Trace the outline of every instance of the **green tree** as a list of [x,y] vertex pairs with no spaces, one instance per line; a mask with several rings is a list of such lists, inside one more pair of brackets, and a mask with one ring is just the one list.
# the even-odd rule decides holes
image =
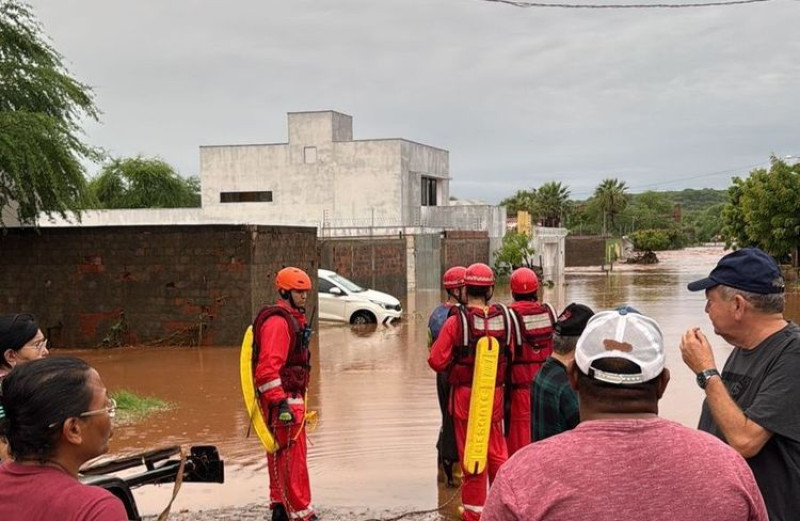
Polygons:
[[518,267],[533,267],[531,260],[535,252],[530,243],[530,239],[527,235],[514,232],[509,232],[503,238],[502,247],[494,253],[495,260],[494,265],[495,271],[501,275],[506,275]]
[[722,217],[725,203],[717,203],[699,211],[692,212],[684,218],[685,224],[690,228],[693,235],[693,241],[701,243],[718,240],[722,229]]
[[617,218],[626,230],[634,231],[644,229],[666,229],[674,226],[673,212],[674,204],[666,194],[652,191],[643,192],[632,196],[629,203]]
[[165,208],[200,207],[199,188],[199,180],[195,178],[186,179],[177,174],[173,167],[160,159],[139,157],[132,158],[115,159],[104,166],[99,175],[90,182],[89,186],[97,208]]
[[530,190],[518,190],[515,194],[500,201],[499,205],[506,207],[508,217],[509,216],[516,216],[518,211],[527,211],[533,215],[536,197],[536,192],[535,188]]
[[669,249],[671,247],[669,234],[666,230],[656,229],[647,229],[634,232],[629,236],[635,249],[639,251],[650,252]]
[[100,160],[100,151],[84,143],[80,122],[85,118],[97,120],[98,114],[91,89],[73,78],[63,64],[63,58],[48,42],[41,26],[28,6],[15,0],[3,0],[0,4],[0,214],[8,206],[14,209],[20,222],[34,224],[39,213],[57,214],[67,219],[67,213],[78,215],[87,201],[87,186],[84,163]]
[[607,234],[608,229],[616,229],[616,217],[627,207],[629,198],[626,183],[615,178],[605,178],[596,188],[593,195],[593,203],[599,210],[603,216],[603,234]]
[[570,191],[568,187],[564,186],[559,182],[547,182],[536,190],[534,198],[534,213],[542,226],[551,227],[560,227],[562,222],[569,213],[571,208]]
[[772,157],[770,169],[753,169],[747,179],[735,178],[729,190],[730,203],[723,208],[723,235],[728,245],[734,245],[738,247],[757,246],[779,259],[794,254],[796,264],[797,249],[800,244],[800,165],[791,166],[776,157]]

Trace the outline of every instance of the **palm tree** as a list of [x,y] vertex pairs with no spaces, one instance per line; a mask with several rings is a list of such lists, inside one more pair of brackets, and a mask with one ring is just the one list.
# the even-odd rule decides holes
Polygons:
[[551,181],[544,184],[537,190],[535,200],[535,211],[540,224],[547,227],[559,227],[570,209],[570,190],[560,182]]
[[615,229],[615,217],[625,209],[628,203],[627,187],[625,183],[615,178],[606,178],[596,187],[593,197],[600,210],[602,211],[604,220],[603,223],[603,234],[607,235],[607,227],[606,218],[610,221],[611,228]]
[[518,211],[526,211],[532,214],[535,204],[536,192],[535,188],[530,190],[518,190],[515,195],[504,199],[500,202],[500,206],[506,206],[508,216],[516,215]]

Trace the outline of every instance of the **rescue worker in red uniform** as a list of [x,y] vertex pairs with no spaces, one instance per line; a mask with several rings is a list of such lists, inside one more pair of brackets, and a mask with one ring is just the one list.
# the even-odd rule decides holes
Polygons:
[[535,376],[553,350],[553,339],[555,319],[555,313],[549,305],[538,301],[539,279],[533,270],[523,267],[514,271],[509,279],[513,301],[510,305],[515,349],[512,357],[513,361],[508,367],[505,384],[506,409],[505,420],[505,430],[509,456],[513,455],[516,451],[532,442],[531,429],[531,411],[530,390]]
[[[440,371],[437,375],[437,393],[442,421],[436,446],[438,464],[442,467],[448,487],[454,486],[453,475],[453,464],[459,460],[455,437],[453,419],[448,408],[448,399],[450,395],[449,373]],[[428,326],[428,345],[429,349],[437,338],[453,306],[462,305],[465,299],[464,292],[466,267],[460,266],[454,266],[445,271],[442,281],[443,286],[447,294],[447,300],[435,308],[429,317]]]
[[310,376],[309,328],[305,317],[305,304],[311,285],[310,277],[299,268],[287,267],[278,272],[275,281],[279,294],[277,304],[263,308],[259,313],[254,324],[256,348],[258,352],[258,360],[255,371],[255,382],[262,412],[280,448],[273,454],[267,454],[270,488],[270,503],[273,521],[307,521],[317,519],[311,504],[310,485],[307,466],[307,444],[305,428],[305,398]]
[[428,362],[431,368],[438,372],[448,371],[451,390],[449,404],[454,420],[459,459],[462,463],[462,518],[466,521],[479,521],[489,484],[493,481],[498,470],[508,457],[505,439],[502,432],[503,410],[503,400],[502,377],[506,363],[505,349],[501,350],[497,373],[486,467],[481,474],[470,474],[463,464],[477,341],[484,336],[496,337],[501,346],[506,347],[510,337],[508,326],[508,310],[501,306],[489,304],[495,282],[494,273],[487,264],[477,263],[468,267],[465,273],[466,305],[451,308],[451,315],[445,322],[438,337],[432,346]]

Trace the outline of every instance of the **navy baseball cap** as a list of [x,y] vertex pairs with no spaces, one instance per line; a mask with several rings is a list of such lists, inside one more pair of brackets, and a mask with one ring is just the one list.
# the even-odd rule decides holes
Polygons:
[[782,293],[784,289],[784,281],[781,271],[773,258],[758,248],[744,248],[725,255],[711,272],[708,277],[689,283],[687,287],[691,291],[705,290],[719,285],[723,285],[749,292],[760,294],[769,294]]

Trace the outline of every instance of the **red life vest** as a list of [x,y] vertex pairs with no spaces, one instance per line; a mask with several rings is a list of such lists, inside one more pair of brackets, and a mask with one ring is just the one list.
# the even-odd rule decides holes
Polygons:
[[503,386],[503,377],[509,353],[509,344],[511,340],[510,327],[510,312],[504,305],[494,304],[485,309],[468,306],[455,306],[450,309],[450,316],[458,316],[459,326],[460,344],[454,346],[454,365],[450,371],[449,380],[450,385],[467,386],[472,385],[477,343],[480,338],[487,336],[493,337],[497,339],[501,347],[496,380],[496,386]]
[[553,350],[553,342],[555,315],[550,305],[534,301],[517,301],[509,306],[511,310],[512,330],[514,336],[515,350],[512,363],[511,382],[513,388],[528,388],[537,372]]
[[[304,319],[302,323],[286,309],[277,305],[265,306],[260,310],[254,322],[253,331],[258,332],[270,316],[278,315],[285,319],[289,325],[292,332],[290,336],[290,342],[287,359],[279,372],[283,390],[287,393],[305,393],[309,383],[310,373],[310,356],[309,343],[311,330],[306,325]],[[259,343],[260,334],[256,333],[253,337],[253,368],[257,364],[261,347]]]

